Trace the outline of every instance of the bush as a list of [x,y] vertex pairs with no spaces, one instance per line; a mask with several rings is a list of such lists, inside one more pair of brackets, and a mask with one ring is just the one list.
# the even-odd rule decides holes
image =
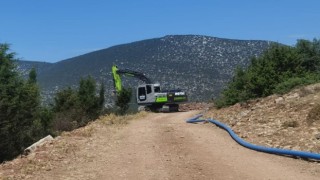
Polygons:
[[122,115],[126,113],[126,112],[129,108],[129,103],[131,99],[132,94],[132,90],[130,88],[126,89],[127,88],[122,88],[122,89],[117,95],[116,106],[120,107],[119,108],[119,109],[118,113]]
[[273,93],[279,94],[283,94],[288,92],[294,88],[298,87],[299,86],[312,84],[318,82],[320,80],[318,76],[314,75],[307,75],[303,77],[298,77],[290,78],[285,81],[278,84],[276,86],[273,91]]
[[284,93],[299,85],[304,85],[319,82],[320,80],[319,76],[320,68],[320,40],[315,39],[311,42],[306,40],[298,40],[296,47],[291,47],[278,44],[274,44],[258,58],[252,58],[251,63],[246,69],[237,68],[234,77],[225,90],[223,90],[219,98],[215,102],[217,107],[232,105],[238,102],[246,101],[250,99],[267,96],[273,93]]
[[85,79],[81,79],[79,83],[79,89],[77,90],[72,89],[69,87],[57,93],[54,99],[54,103],[53,108],[54,113],[53,128],[55,132],[65,131],[69,131],[74,129],[85,125],[89,122],[98,118],[102,111],[103,113],[104,99],[104,87],[102,83],[98,97],[96,94],[96,83],[94,79],[90,76]]

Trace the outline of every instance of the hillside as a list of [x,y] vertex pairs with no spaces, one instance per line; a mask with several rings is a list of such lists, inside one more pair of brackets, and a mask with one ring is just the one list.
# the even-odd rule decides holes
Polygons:
[[[200,111],[188,111],[190,112],[166,113],[142,113],[131,116],[122,116],[106,115],[85,127],[63,134],[52,141],[39,148],[36,152],[29,155],[20,157],[0,165],[0,178],[11,179],[210,179],[214,178],[219,179],[318,179],[320,174],[319,167],[319,162],[302,160],[258,152],[247,149],[234,142],[227,132],[209,123],[189,124],[184,121]],[[319,142],[320,116],[318,112],[320,96],[320,83],[296,89],[287,94],[281,96],[275,95],[221,109],[210,109],[204,114],[227,124],[240,136],[249,142],[265,146],[315,152],[320,153]]]
[[[81,77],[89,75],[94,76],[97,81],[104,81],[107,88],[107,95],[110,95],[113,89],[111,75],[111,65],[116,64],[122,68],[128,68],[145,73],[149,77],[153,80],[162,84],[166,89],[173,88],[180,88],[187,91],[192,101],[206,101],[218,95],[221,90],[231,78],[233,74],[233,70],[238,66],[244,67],[248,65],[251,57],[258,56],[269,47],[270,42],[266,41],[244,40],[232,40],[206,36],[192,35],[172,35],[160,38],[150,39],[121,45],[115,46],[68,59],[39,67],[39,82],[46,96],[63,87],[76,85]],[[125,78],[124,83],[127,86],[135,87],[139,81]],[[32,67],[32,65],[26,66],[24,61],[24,67]],[[18,66],[22,69],[22,66]]]
[[17,69],[22,75],[23,76],[28,76],[29,70],[33,68],[36,68],[37,72],[38,75],[40,76],[48,70],[52,65],[52,63],[43,62],[31,61],[26,61],[21,60],[17,61],[18,64]]
[[298,88],[293,90],[289,93],[284,95],[273,95],[263,98],[252,100],[246,103],[239,103],[227,108],[223,108],[219,110],[213,109],[206,114],[206,116],[216,119],[229,125],[239,136],[252,143],[269,147],[281,148],[320,153],[320,83]]

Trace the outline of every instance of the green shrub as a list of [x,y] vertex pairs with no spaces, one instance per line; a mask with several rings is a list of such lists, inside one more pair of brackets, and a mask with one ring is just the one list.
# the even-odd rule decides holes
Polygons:
[[85,125],[89,122],[98,118],[103,111],[104,101],[104,86],[102,83],[100,90],[99,95],[96,95],[96,83],[94,79],[90,76],[85,79],[81,79],[79,83],[79,87],[77,90],[69,87],[57,93],[54,99],[54,103],[53,107],[54,115],[53,123],[52,127],[55,132],[68,131],[72,130],[76,128],[81,127]]
[[279,94],[283,94],[288,92],[292,89],[299,86],[311,84],[315,83],[320,81],[319,77],[315,75],[307,75],[304,77],[298,77],[290,78],[285,81],[278,84],[276,86],[273,91],[273,93]]
[[299,40],[298,41],[295,47],[286,46],[278,44],[274,44],[258,58],[252,58],[251,63],[246,69],[236,69],[234,77],[225,90],[223,90],[219,98],[215,101],[216,107],[222,107],[232,105],[236,103],[246,101],[250,99],[267,96],[276,93],[284,93],[299,85],[304,85],[319,82],[320,62],[320,40],[314,39],[313,41]]
[[126,113],[126,112],[129,108],[129,103],[131,99],[132,94],[132,90],[130,88],[126,89],[127,88],[122,88],[122,89],[117,95],[116,106],[120,107],[119,108],[119,109],[118,113],[122,115]]

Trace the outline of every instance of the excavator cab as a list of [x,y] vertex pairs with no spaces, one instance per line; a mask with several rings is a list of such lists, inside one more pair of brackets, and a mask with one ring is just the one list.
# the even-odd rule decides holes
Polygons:
[[144,85],[139,85],[137,88],[137,100],[138,104],[145,104],[154,103],[156,99],[155,97],[156,93],[160,93],[161,89],[160,88],[160,84],[142,84]]

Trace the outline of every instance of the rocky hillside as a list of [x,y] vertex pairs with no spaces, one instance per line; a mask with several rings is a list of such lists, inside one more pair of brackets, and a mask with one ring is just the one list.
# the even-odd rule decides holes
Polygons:
[[30,69],[35,68],[36,68],[38,75],[40,75],[40,76],[48,69],[52,66],[52,63],[43,62],[29,61],[24,61],[20,60],[16,62],[18,63],[17,70],[25,77],[27,77]]
[[296,89],[285,95],[274,95],[264,98],[253,100],[247,103],[237,104],[230,107],[217,110],[218,109],[213,109],[208,112],[207,116],[225,123],[229,125],[238,135],[247,141],[256,144],[271,147],[315,152],[320,153],[320,84],[316,84]]
[[[162,84],[166,89],[173,88],[178,88],[186,90],[193,101],[206,101],[217,96],[226,83],[231,79],[234,69],[238,66],[244,67],[248,65],[251,57],[258,56],[269,47],[270,42],[266,41],[242,40],[238,40],[224,39],[206,36],[190,35],[174,35],[160,38],[151,39],[115,46],[76,57],[39,67],[39,81],[45,93],[43,94],[51,94],[56,90],[68,86],[76,85],[81,77],[91,75],[95,77],[97,81],[104,81],[107,87],[108,92],[105,94],[110,94],[113,89],[111,75],[111,65],[116,64],[121,68],[128,68],[145,73],[151,79]],[[135,87],[139,81],[125,78],[124,83],[127,86]],[[20,63],[19,68],[25,70]],[[23,66],[28,67],[24,61]]]

